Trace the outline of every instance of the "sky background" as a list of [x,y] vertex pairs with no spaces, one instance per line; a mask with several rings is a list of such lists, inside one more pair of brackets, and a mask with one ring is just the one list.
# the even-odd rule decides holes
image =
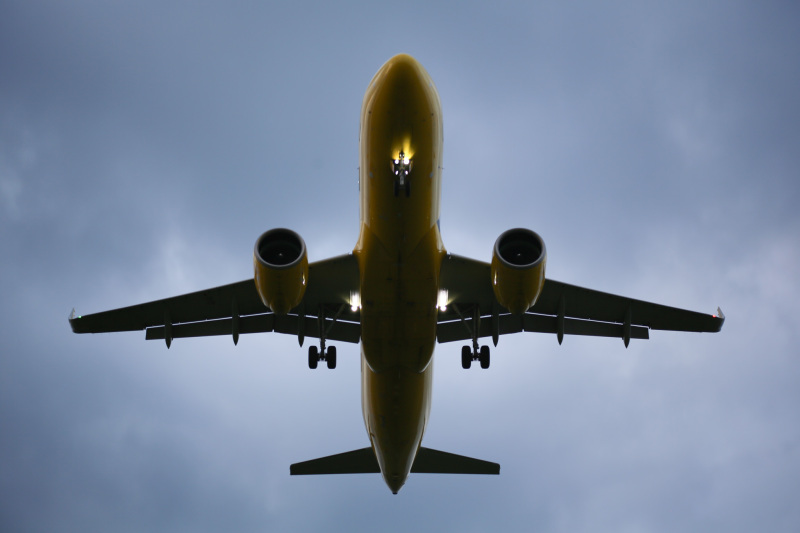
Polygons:
[[[0,9],[0,531],[313,531],[317,530],[611,532],[800,531],[800,282],[800,9],[796,2],[416,2],[79,2],[5,0]],[[414,55],[432,75],[442,99],[445,139],[441,230],[448,251],[488,261],[497,235],[511,227],[529,227],[542,235],[548,248],[548,278],[709,313],[720,305],[728,318],[720,335],[654,332],[648,342],[568,337],[560,347],[554,336],[527,334],[501,338],[488,371],[460,369],[458,342],[437,347],[433,405],[425,446],[500,462],[500,477],[412,475],[398,496],[393,496],[378,475],[290,478],[288,464],[369,445],[361,416],[358,347],[339,343],[339,368],[311,371],[295,337],[248,334],[235,347],[229,338],[175,340],[170,350],[135,333],[75,336],[66,321],[72,307],[85,314],[251,278],[252,246],[260,233],[274,227],[289,227],[303,235],[312,261],[352,250],[358,233],[357,146],[359,110],[369,79],[385,61],[400,51]]]

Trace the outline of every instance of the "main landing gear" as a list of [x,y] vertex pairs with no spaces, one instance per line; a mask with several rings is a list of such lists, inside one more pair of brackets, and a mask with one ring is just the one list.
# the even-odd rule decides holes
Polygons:
[[326,338],[331,329],[334,325],[346,306],[342,303],[330,321],[330,325],[326,323],[326,309],[324,305],[320,305],[318,316],[318,327],[320,342],[319,347],[315,346],[309,346],[308,355],[308,367],[313,370],[317,368],[319,361],[326,361],[328,369],[335,369],[337,361],[337,352],[335,346],[326,347]]
[[320,354],[320,350],[317,346],[313,345],[309,346],[308,355],[308,364],[310,369],[316,369],[318,365],[319,361],[326,361],[328,369],[335,369],[336,367],[337,358],[336,347],[332,346],[325,349],[324,346]]
[[478,340],[481,319],[479,305],[474,305],[473,310],[472,322],[468,323],[458,306],[454,305],[453,307],[464,325],[469,331],[472,338],[472,346],[463,346],[461,356],[462,369],[469,369],[473,361],[479,361],[482,369],[488,369],[490,365],[490,350],[489,346],[485,345],[479,347]]
[[490,365],[490,348],[486,345],[481,346],[479,350],[477,347],[477,342],[474,347],[464,346],[462,348],[461,360],[463,369],[468,369],[471,367],[472,361],[479,361],[482,369],[488,369]]

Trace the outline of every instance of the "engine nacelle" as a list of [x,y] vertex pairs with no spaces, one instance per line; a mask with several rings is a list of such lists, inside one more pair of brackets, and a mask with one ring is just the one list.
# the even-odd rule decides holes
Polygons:
[[296,232],[280,228],[270,230],[262,234],[256,242],[254,252],[255,285],[262,302],[274,312],[278,314],[285,314],[302,302],[308,279],[308,263],[306,247],[304,241]]
[[495,243],[491,265],[491,276],[494,293],[499,303],[513,313],[518,314],[523,313],[533,306],[541,293],[545,280],[546,250],[542,238],[536,233],[528,229],[518,228],[503,232]]

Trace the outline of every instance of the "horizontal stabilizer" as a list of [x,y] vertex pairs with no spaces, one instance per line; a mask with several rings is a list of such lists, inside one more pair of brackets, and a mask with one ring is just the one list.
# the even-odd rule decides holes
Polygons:
[[367,473],[380,473],[380,468],[372,448],[368,447],[352,451],[329,456],[293,464],[290,467],[290,475],[296,475],[348,474]]
[[[367,447],[360,449],[293,464],[290,467],[290,475],[296,475],[353,474],[366,473],[380,473],[380,468],[372,448]],[[481,474],[498,475],[500,470],[500,464],[422,447],[418,450],[415,460],[410,473],[448,474]]]
[[421,447],[418,452],[413,465],[411,469],[411,473],[430,473],[453,474],[480,474],[499,475],[500,471],[500,464],[427,448]]

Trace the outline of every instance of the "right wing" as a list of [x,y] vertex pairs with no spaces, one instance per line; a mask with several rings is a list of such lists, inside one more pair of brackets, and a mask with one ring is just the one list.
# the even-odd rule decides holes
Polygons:
[[253,279],[164,299],[84,316],[70,315],[70,324],[74,333],[93,333],[146,330],[146,339],[164,339],[169,347],[172,338],[222,335],[232,335],[236,344],[240,333],[273,332],[297,335],[301,343],[305,336],[318,338],[324,330],[326,339],[355,343],[360,341],[360,314],[350,308],[350,295],[359,289],[359,272],[356,258],[351,253],[310,264],[307,289],[301,303],[287,315],[276,315],[263,305]]
[[632,338],[648,339],[650,329],[701,332],[719,332],[724,322],[724,316],[718,308],[716,316],[615,295],[547,279],[540,296],[534,306],[522,315],[512,315],[497,302],[491,284],[490,264],[450,254],[443,260],[440,277],[440,288],[448,291],[448,303],[446,311],[440,311],[437,338],[439,343],[471,339],[477,327],[477,337],[493,337],[495,344],[499,335],[525,331],[557,334],[560,343],[565,334],[617,337],[624,339],[626,344]]

